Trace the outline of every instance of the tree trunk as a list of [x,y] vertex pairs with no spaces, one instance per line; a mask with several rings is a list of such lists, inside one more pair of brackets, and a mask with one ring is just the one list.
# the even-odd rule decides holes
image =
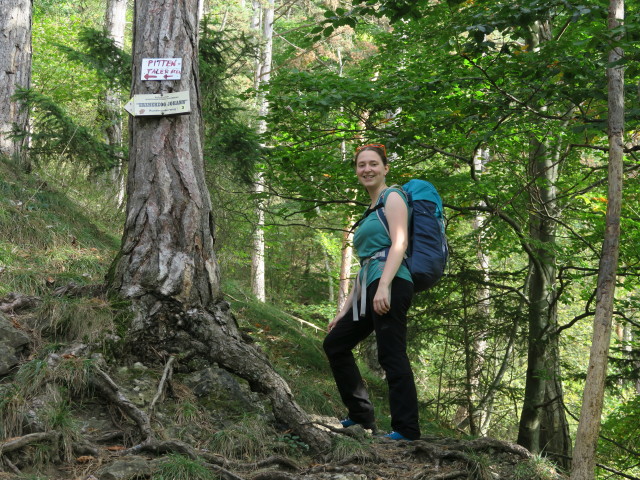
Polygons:
[[[599,268],[592,342],[579,424],[577,432],[571,480],[592,480],[595,474],[596,450],[600,427],[611,332],[612,317],[619,249],[623,174],[624,90],[624,71],[622,66],[618,65],[607,69],[609,94],[608,103],[609,154],[608,180],[609,179],[605,234]],[[610,30],[618,29],[624,18],[624,0],[610,0],[608,26]],[[623,52],[618,47],[609,52],[609,64],[614,64],[622,58]]]
[[[486,435],[484,428],[488,426],[488,421],[484,421],[490,416],[487,409],[491,408],[492,402],[487,402],[483,408],[478,408],[477,403],[480,395],[480,377],[485,361],[485,352],[487,348],[487,331],[482,328],[473,333],[473,340],[471,344],[471,350],[472,354],[469,362],[468,377],[468,416],[471,435]],[[479,269],[482,273],[482,284],[476,289],[477,307],[477,318],[481,320],[481,325],[486,325],[490,318],[490,305],[491,291],[489,286],[490,257],[483,246],[484,241],[482,227],[486,219],[486,215],[479,213],[474,219],[472,227],[476,232],[477,245],[476,254]],[[485,164],[489,159],[489,150],[482,149],[474,156],[474,168],[477,175],[481,175]],[[483,200],[480,206],[487,206]]]
[[[268,395],[277,420],[289,426],[314,449],[325,449],[329,442],[327,434],[312,426],[308,417],[294,401],[287,385],[255,347],[245,342],[226,303],[221,298],[218,264],[214,252],[214,230],[209,193],[205,184],[202,148],[202,126],[198,72],[197,0],[181,0],[174,2],[148,0],[136,2],[133,59],[133,92],[137,94],[157,94],[163,92],[189,91],[192,112],[186,115],[159,117],[133,117],[130,122],[130,156],[127,189],[127,213],[121,248],[109,274],[110,288],[131,301],[135,315],[126,338],[130,353],[137,358],[149,362],[159,362],[173,353],[187,360],[196,355],[211,363],[215,363],[246,379],[253,389]],[[182,79],[175,81],[141,81],[140,76],[141,58],[182,58]]]
[[532,150],[530,162],[531,189],[530,196],[532,215],[530,221],[530,235],[534,243],[533,254],[530,259],[532,276],[529,290],[528,339],[528,361],[525,385],[525,395],[520,421],[518,443],[534,453],[557,453],[560,463],[567,463],[563,458],[570,456],[571,448],[566,417],[564,413],[559,361],[558,339],[554,332],[557,326],[556,291],[556,222],[554,218],[557,214],[556,199],[556,185],[558,174],[557,157],[550,152],[546,141],[532,140]]
[[[105,91],[105,100],[103,110],[106,123],[105,132],[108,144],[112,146],[116,152],[121,152],[122,140],[123,121],[122,117],[121,92],[117,89],[110,88]],[[123,49],[126,20],[127,0],[108,0],[105,12],[105,21],[104,30],[108,37],[112,39],[118,48]],[[112,183],[117,188],[117,205],[122,207],[125,196],[124,171],[124,160],[119,154],[111,174]]]
[[[126,21],[127,0],[108,0],[105,13],[105,32],[109,38],[113,40],[116,46],[121,49],[124,49],[124,37]],[[108,143],[113,146],[119,147],[122,143],[122,124],[120,95],[118,91],[108,90],[105,95],[105,100],[108,124],[106,130]]]
[[[252,18],[252,28],[259,28],[260,11],[262,11],[262,20],[261,51],[256,64],[255,88],[259,91],[257,100],[260,118],[258,125],[258,133],[262,135],[266,132],[267,126],[265,118],[269,111],[269,106],[264,89],[270,81],[272,58],[274,11],[274,0],[269,0],[268,5],[262,9],[259,2],[254,2],[254,14]],[[263,202],[259,195],[264,192],[264,174],[259,170],[254,181],[254,191],[257,195],[259,200],[256,209],[256,215],[257,221],[253,239],[252,260],[252,290],[257,299],[264,302],[266,298],[265,276],[266,272],[265,264],[264,215]]]
[[9,138],[10,133],[15,129],[26,133],[28,129],[28,111],[11,99],[18,87],[29,88],[31,75],[32,53],[31,28],[32,24],[32,0],[2,0],[0,19],[0,154],[16,159],[25,171],[31,171],[31,165],[23,150],[26,145],[28,136],[20,138]]
[[[349,294],[352,283],[351,272],[351,267],[353,256],[353,250],[351,242],[352,240],[352,233],[348,230],[344,229],[342,241],[342,250],[340,269],[340,277],[338,298],[337,307],[337,314],[341,310],[347,297]],[[349,216],[348,221],[353,220]]]
[[[554,460],[568,468],[571,449],[568,426],[564,409],[561,379],[559,345],[555,332],[557,328],[556,257],[556,218],[558,214],[556,184],[558,180],[559,149],[555,148],[555,153],[549,149],[550,139],[532,137],[531,142],[529,173],[532,180],[529,195],[532,214],[530,220],[530,235],[533,242],[530,261],[531,280],[529,289],[528,338],[528,351],[524,401],[520,419],[518,443],[534,453],[559,454]],[[550,27],[548,22],[536,22],[531,31],[531,48],[535,50],[539,44],[550,39]]]

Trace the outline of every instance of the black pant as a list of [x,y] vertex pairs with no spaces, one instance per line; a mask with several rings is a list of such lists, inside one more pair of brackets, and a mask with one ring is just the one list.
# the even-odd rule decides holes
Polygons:
[[379,281],[374,281],[367,289],[367,301],[366,314],[357,321],[353,321],[351,309],[339,320],[325,338],[323,346],[331,367],[342,400],[348,409],[349,417],[356,422],[364,424],[374,422],[374,410],[352,352],[353,348],[375,330],[378,350],[378,360],[385,372],[389,391],[389,400],[393,430],[412,440],[420,438],[417,397],[413,375],[406,351],[406,314],[411,304],[413,293],[413,283],[396,277],[392,282],[390,311],[383,315],[376,314],[373,309],[373,299],[377,290]]

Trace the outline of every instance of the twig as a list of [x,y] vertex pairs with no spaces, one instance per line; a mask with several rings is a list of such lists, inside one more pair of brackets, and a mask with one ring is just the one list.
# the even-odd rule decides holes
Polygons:
[[173,372],[172,365],[176,358],[172,355],[167,362],[165,366],[163,374],[158,386],[157,392],[150,405],[149,409],[150,415],[152,415],[156,404],[164,394],[167,381],[171,378]]

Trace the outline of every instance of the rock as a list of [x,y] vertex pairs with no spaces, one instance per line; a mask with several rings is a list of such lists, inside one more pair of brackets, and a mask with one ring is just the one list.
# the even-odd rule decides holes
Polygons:
[[147,370],[149,368],[140,362],[135,362],[132,367],[134,370],[143,371]]
[[4,316],[0,314],[0,376],[6,375],[9,371],[19,363],[20,357],[27,349],[30,342],[29,336],[17,328]]
[[247,387],[243,388],[233,375],[223,369],[215,367],[209,367],[194,373],[184,380],[186,385],[190,387],[195,395],[200,397],[212,394],[220,394],[222,391],[231,401],[237,401],[245,405],[255,407],[259,399],[254,397],[253,394]]
[[147,478],[150,476],[152,467],[150,462],[146,458],[137,456],[128,456],[124,458],[107,465],[95,473],[95,474],[99,480],[126,480],[138,478]]

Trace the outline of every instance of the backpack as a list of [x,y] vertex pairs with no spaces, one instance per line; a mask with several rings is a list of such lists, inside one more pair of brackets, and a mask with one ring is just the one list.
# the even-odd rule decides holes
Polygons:
[[[428,181],[417,179],[412,179],[400,188],[407,198],[410,210],[409,233],[409,244],[405,257],[406,264],[411,274],[414,285],[414,292],[420,292],[426,290],[436,284],[443,275],[448,258],[449,252],[445,232],[442,200],[435,187]],[[377,214],[382,224],[389,234],[388,222],[384,213],[384,206],[382,196],[375,208]],[[382,256],[386,258],[387,250]]]

